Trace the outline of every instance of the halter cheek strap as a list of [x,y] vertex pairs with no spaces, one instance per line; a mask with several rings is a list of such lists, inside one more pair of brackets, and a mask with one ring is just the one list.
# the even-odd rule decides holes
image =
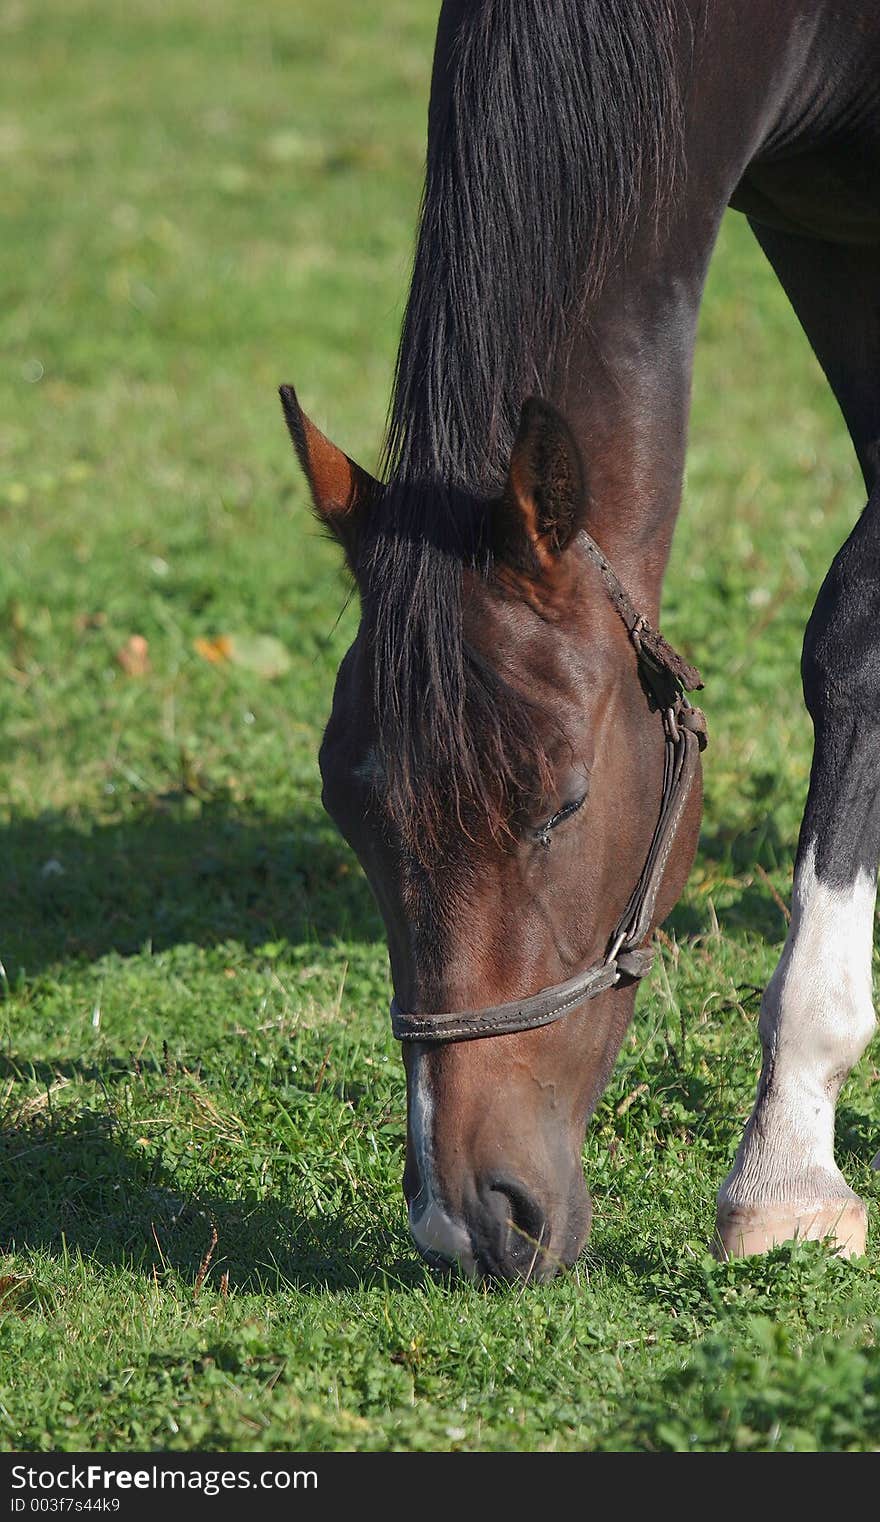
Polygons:
[[639,670],[652,707],[661,713],[665,739],[663,783],[659,816],[642,871],[622,915],[610,937],[603,959],[570,979],[522,999],[483,1009],[426,1015],[404,1013],[395,997],[391,1003],[392,1032],[402,1042],[444,1043],[526,1031],[554,1023],[591,998],[616,985],[641,980],[651,969],[654,951],[643,943],[652,926],[657,897],[708,735],[704,713],[689,703],[684,690],[703,687],[699,672],[687,664],[638,612],[597,543],[584,533],[586,553],[599,570],[609,598],[625,624],[636,652]]

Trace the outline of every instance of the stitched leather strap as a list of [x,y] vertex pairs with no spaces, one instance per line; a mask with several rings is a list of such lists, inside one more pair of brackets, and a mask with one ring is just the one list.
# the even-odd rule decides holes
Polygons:
[[404,1014],[394,998],[391,1004],[392,1031],[398,1040],[438,1043],[515,1033],[553,1023],[587,1000],[625,979],[630,982],[640,978],[650,970],[655,955],[650,948],[641,948],[637,951],[622,954],[613,961],[597,964],[567,981],[525,999],[475,1011],[425,1016]]
[[626,626],[638,652],[653,660],[657,667],[667,672],[679,686],[687,691],[700,690],[704,685],[699,670],[686,662],[665,639],[638,611],[597,542],[583,530],[578,539],[599,571],[611,602]]

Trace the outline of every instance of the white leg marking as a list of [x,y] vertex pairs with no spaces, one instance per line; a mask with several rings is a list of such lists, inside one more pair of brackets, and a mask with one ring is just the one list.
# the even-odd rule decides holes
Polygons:
[[834,1112],[840,1086],[868,1043],[875,1028],[871,971],[876,883],[862,871],[851,887],[839,890],[819,881],[815,871],[815,849],[810,847],[796,874],[791,925],[781,959],[764,995],[759,1027],[765,1057],[757,1100],[732,1170],[719,1193],[719,1227],[724,1245],[733,1250],[737,1230],[757,1242],[763,1229],[766,1246],[795,1234],[807,1236],[850,1233],[854,1250],[861,1250],[852,1222],[865,1216],[857,1196],[847,1186],[834,1160]]
[[437,1198],[434,1176],[432,1131],[434,1107],[426,1058],[424,1052],[416,1051],[410,1065],[410,1132],[416,1155],[421,1185],[418,1195],[407,1207],[411,1234],[418,1247],[428,1255],[438,1256],[450,1264],[457,1264],[465,1276],[474,1277],[475,1269],[469,1234],[464,1226],[454,1221],[445,1211]]

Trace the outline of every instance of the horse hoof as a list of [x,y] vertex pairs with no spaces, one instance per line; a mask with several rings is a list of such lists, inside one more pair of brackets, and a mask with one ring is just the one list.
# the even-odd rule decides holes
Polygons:
[[859,1197],[853,1196],[847,1199],[825,1202],[808,1209],[797,1209],[780,1205],[747,1206],[728,1204],[719,1205],[716,1224],[715,1253],[721,1259],[761,1254],[787,1240],[823,1240],[842,1257],[849,1258],[865,1253],[867,1230],[867,1215],[865,1205]]

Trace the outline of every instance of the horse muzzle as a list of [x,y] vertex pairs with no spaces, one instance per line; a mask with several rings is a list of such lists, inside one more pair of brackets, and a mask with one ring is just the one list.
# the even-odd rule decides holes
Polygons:
[[553,1278],[558,1271],[574,1264],[587,1238],[591,1219],[591,1206],[578,1157],[563,1192],[553,1191],[552,1201],[513,1176],[496,1175],[470,1180],[463,1189],[461,1203],[454,1212],[431,1195],[424,1185],[409,1203],[410,1232],[420,1252],[433,1268],[456,1269],[473,1280],[540,1282]]

